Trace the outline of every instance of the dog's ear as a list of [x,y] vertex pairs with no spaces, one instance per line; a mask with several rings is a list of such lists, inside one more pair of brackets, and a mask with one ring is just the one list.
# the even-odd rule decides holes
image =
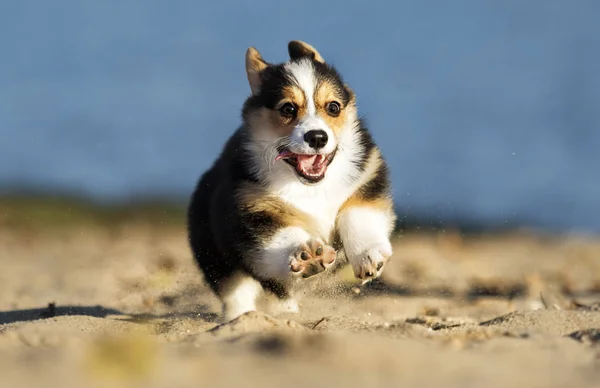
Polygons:
[[262,71],[266,69],[269,65],[262,57],[258,50],[253,47],[249,47],[246,52],[245,61],[246,71],[249,84],[253,95],[258,94],[260,90],[262,81],[261,76]]
[[317,62],[325,63],[325,61],[315,48],[307,43],[297,40],[293,41],[290,41],[288,45],[288,50],[290,58],[294,60],[302,58],[307,57]]

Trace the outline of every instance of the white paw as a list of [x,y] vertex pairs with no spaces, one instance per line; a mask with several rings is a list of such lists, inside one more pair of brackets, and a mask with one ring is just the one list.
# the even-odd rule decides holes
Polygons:
[[389,246],[376,246],[366,250],[354,257],[349,258],[353,268],[355,277],[359,279],[367,281],[379,277],[382,273],[385,265],[393,253]]

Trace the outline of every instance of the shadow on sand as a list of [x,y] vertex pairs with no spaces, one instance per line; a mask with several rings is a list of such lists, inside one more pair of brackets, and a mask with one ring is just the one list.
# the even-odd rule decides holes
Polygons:
[[185,312],[175,312],[159,315],[142,313],[136,314],[126,313],[121,311],[100,306],[63,306],[57,307],[54,303],[50,303],[46,308],[40,308],[6,311],[0,311],[0,325],[22,322],[33,321],[55,317],[66,316],[85,316],[99,318],[105,318],[108,316],[119,316],[114,318],[119,320],[137,323],[142,323],[158,319],[181,318],[185,318],[200,319],[209,322],[217,322],[218,314],[208,311],[207,306],[199,306],[195,311]]
[[101,307],[103,306],[63,306],[57,307],[54,303],[50,303],[46,308],[41,308],[5,311],[0,311],[0,325],[13,323],[17,322],[32,321],[60,316],[76,315],[103,318],[110,315],[122,315],[123,313],[117,310]]

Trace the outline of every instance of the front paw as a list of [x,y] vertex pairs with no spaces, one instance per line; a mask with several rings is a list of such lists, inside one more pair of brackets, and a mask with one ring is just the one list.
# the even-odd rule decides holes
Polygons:
[[378,277],[382,274],[385,265],[389,260],[389,259],[392,254],[391,250],[386,247],[373,247],[366,250],[354,257],[349,258],[353,268],[355,277],[362,280],[367,281],[372,280]]
[[290,259],[290,269],[292,274],[306,278],[313,276],[324,271],[332,265],[336,258],[336,251],[331,246],[324,244],[321,240],[315,239],[311,239],[311,240],[299,247],[292,255]]

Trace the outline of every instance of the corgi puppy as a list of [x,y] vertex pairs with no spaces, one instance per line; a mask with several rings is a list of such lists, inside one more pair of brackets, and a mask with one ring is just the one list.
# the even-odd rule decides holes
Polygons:
[[396,218],[394,211],[388,167],[371,135],[358,115],[355,95],[334,67],[327,63],[314,47],[304,42],[292,40],[288,45],[289,61],[278,64],[268,63],[254,47],[246,51],[245,66],[251,93],[242,107],[242,124],[228,140],[217,160],[199,179],[188,209],[188,233],[191,250],[207,282],[223,303],[225,320],[230,320],[246,312],[255,310],[257,297],[263,289],[274,293],[288,312],[299,310],[294,295],[295,285],[302,280],[350,263],[356,277],[366,282],[380,276],[392,252],[390,238]]

